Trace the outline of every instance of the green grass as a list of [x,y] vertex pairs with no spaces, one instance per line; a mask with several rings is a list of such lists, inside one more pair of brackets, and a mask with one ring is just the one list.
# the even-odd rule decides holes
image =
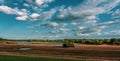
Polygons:
[[34,57],[28,57],[18,56],[14,56],[4,55],[0,55],[0,61],[88,61],[86,60],[80,60],[68,59],[61,59],[59,58],[60,59],[56,58],[46,58]]

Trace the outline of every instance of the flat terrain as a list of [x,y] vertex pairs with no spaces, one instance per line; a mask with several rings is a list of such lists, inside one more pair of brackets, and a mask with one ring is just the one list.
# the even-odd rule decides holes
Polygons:
[[54,58],[49,58],[45,57],[47,58],[39,57],[28,57],[20,56],[16,56],[4,55],[0,55],[0,61],[87,61],[85,60],[80,60],[70,59],[66,59]]
[[[113,60],[117,61],[120,60],[120,46],[114,45],[115,46],[111,45],[84,45],[80,44],[80,45],[77,44],[75,48],[63,48],[62,45],[52,44],[27,44],[23,45],[19,44],[0,44],[0,54],[3,55],[12,55],[23,56],[38,57],[55,57],[64,58],[79,59],[96,59],[105,60],[109,60],[113,61]],[[31,48],[28,50],[20,50],[20,48]]]

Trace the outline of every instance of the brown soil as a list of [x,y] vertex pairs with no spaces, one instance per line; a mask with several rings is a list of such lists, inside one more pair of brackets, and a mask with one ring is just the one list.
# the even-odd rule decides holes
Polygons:
[[[69,58],[84,59],[95,59],[110,60],[120,60],[120,46],[106,45],[76,45],[75,48],[63,48],[62,45],[48,44],[28,44],[24,45],[14,44],[0,44],[0,54],[15,55],[31,56],[38,57],[47,57],[45,56],[50,57],[56,57]],[[31,48],[31,50],[23,51],[19,50],[19,48]]]

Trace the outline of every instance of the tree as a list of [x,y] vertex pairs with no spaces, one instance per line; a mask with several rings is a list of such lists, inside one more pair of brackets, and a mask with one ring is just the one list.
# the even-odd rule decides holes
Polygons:
[[115,44],[117,40],[116,38],[111,38],[110,42],[108,43],[112,44]]
[[70,40],[66,41],[65,41],[63,45],[63,47],[75,47],[74,44],[74,42]]

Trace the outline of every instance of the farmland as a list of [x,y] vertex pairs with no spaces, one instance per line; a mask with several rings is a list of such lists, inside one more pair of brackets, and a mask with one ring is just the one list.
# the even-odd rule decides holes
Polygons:
[[[1,44],[0,47],[0,54],[3,55],[12,55],[19,56],[34,57],[45,57],[58,58],[62,58],[75,59],[79,60],[77,59],[87,59],[91,60],[91,59],[106,60],[120,60],[120,46],[114,45],[115,46],[111,45],[80,45],[76,44],[74,48],[72,47],[68,48],[64,48],[60,45],[54,44]],[[20,48],[31,48],[28,50],[20,50]]]
[[29,57],[17,56],[4,55],[0,55],[0,61],[87,61],[85,60],[80,60],[68,59],[62,59],[58,58],[60,59],[56,58],[46,58],[34,57]]

